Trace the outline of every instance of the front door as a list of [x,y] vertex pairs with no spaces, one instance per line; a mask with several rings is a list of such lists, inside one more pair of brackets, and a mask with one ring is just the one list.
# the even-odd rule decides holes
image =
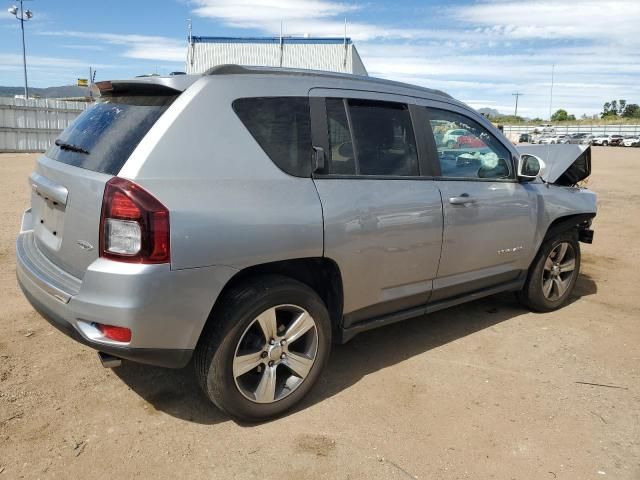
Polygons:
[[459,111],[452,111],[452,107],[442,108],[427,108],[428,128],[433,138],[432,155],[436,156],[440,173],[435,183],[441,191],[444,211],[444,225],[442,255],[431,301],[468,293],[515,280],[528,268],[527,259],[531,258],[537,215],[535,196],[527,185],[517,182],[512,152],[488,129]]

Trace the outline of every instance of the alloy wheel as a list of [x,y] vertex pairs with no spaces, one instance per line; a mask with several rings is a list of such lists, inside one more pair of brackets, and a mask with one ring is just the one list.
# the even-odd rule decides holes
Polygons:
[[318,329],[315,321],[305,309],[294,305],[280,305],[268,309],[256,317],[243,333],[236,347],[233,362],[233,375],[237,388],[244,397],[256,403],[272,403],[288,396],[301,385],[313,367],[318,351]]
[[548,300],[555,301],[563,297],[571,284],[575,274],[576,262],[576,256],[574,248],[569,242],[561,242],[552,249],[545,262],[542,278],[542,288],[543,294]]

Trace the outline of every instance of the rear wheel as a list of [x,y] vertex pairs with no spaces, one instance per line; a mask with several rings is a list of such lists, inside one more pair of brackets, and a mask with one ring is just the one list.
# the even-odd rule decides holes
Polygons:
[[331,328],[327,309],[316,293],[306,285],[286,277],[272,275],[260,277],[228,292],[212,318],[212,325],[200,341],[195,353],[196,371],[201,387],[213,403],[232,416],[249,421],[263,420],[281,414],[302,399],[317,380],[328,358],[331,341]]
[[545,312],[556,310],[566,304],[575,285],[579,273],[580,263],[580,248],[575,232],[571,231],[559,234],[545,241],[541,247],[529,271],[527,279],[523,288],[518,295],[521,302],[534,311]]

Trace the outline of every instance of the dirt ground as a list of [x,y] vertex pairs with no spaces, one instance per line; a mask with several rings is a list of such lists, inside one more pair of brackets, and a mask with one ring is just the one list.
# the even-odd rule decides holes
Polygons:
[[207,403],[188,368],[176,371],[125,363],[115,371],[102,368],[95,352],[65,337],[36,314],[19,291],[15,279],[14,242],[21,214],[28,204],[27,176],[33,167],[35,155],[0,155],[0,478],[168,478],[387,479],[640,479],[640,149],[600,148],[594,150],[593,173],[588,185],[599,193],[599,214],[595,222],[595,244],[583,246],[583,267],[574,300],[565,309],[549,314],[534,314],[522,309],[508,293],[360,335],[349,344],[334,348],[329,366],[318,385],[297,410],[282,419],[257,425],[235,423]]

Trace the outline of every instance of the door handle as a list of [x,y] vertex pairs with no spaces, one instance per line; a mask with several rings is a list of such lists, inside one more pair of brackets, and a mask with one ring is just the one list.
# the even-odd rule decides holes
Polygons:
[[468,193],[464,193],[459,196],[449,198],[449,203],[453,205],[462,205],[471,204],[475,203],[476,200],[470,197]]

